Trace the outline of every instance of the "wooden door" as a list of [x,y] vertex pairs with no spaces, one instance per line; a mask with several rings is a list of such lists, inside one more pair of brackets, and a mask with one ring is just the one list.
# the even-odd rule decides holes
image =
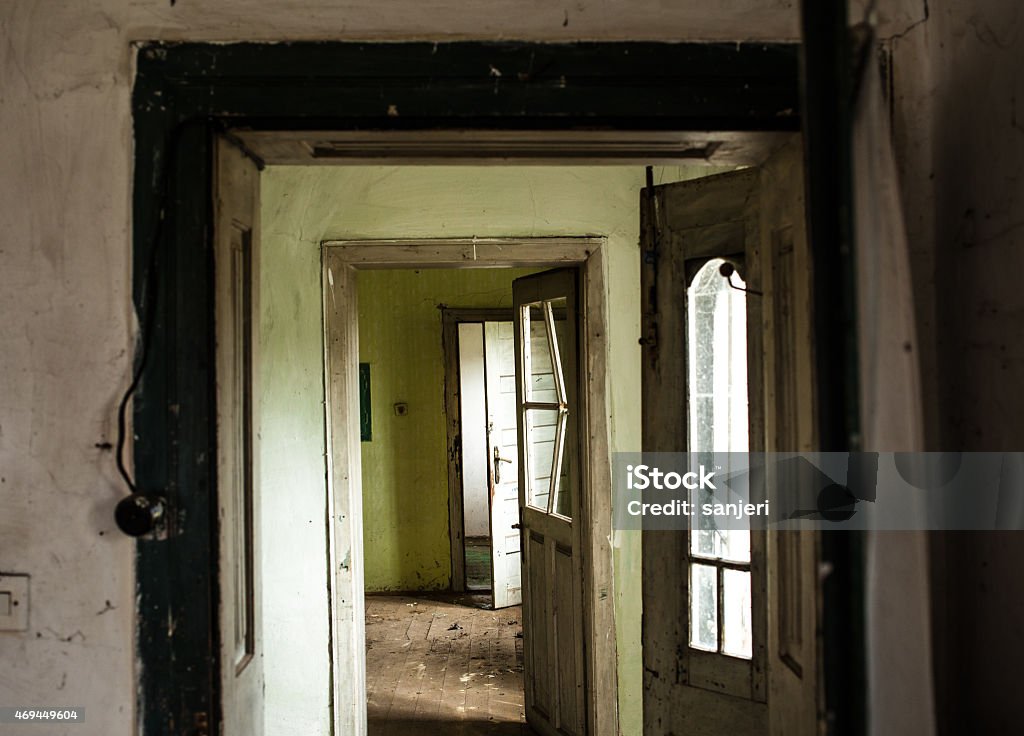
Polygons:
[[256,349],[258,342],[258,263],[259,173],[254,163],[235,146],[222,139],[217,141],[215,171],[215,239],[218,514],[220,679],[222,719],[215,732],[224,736],[262,736],[264,718],[260,596],[258,474],[258,432],[255,426],[257,390]]
[[513,284],[514,307],[519,484],[519,503],[523,552],[524,681],[527,722],[540,734],[586,734],[582,571],[579,518],[580,483],[578,441],[579,417],[577,359],[577,304],[576,271],[560,269],[517,279]]
[[522,602],[522,569],[519,515],[519,488],[517,443],[515,351],[512,322],[484,322],[485,382],[487,413],[487,436],[489,471],[489,501],[493,603],[495,609],[518,605]]
[[[811,363],[809,288],[811,273],[804,230],[800,141],[796,137],[759,167],[646,189],[642,199],[643,401],[643,450],[647,452],[713,452],[811,449],[813,382]],[[688,531],[643,533],[644,626],[643,631],[645,734],[759,736],[774,734],[809,736],[817,729],[816,563],[813,533],[709,530],[692,526]],[[804,438],[793,447],[790,436]]]
[[[816,379],[814,345],[812,264],[804,218],[805,206],[803,159],[799,137],[795,136],[761,166],[760,193],[764,344],[765,448],[781,452],[806,452],[820,449],[816,420]],[[813,531],[775,530],[767,535],[768,576],[769,728],[770,736],[817,736],[823,708],[819,698],[819,593],[817,577],[819,562],[819,535]]]

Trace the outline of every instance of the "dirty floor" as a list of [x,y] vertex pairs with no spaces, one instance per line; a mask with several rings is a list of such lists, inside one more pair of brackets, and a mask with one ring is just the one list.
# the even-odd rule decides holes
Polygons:
[[481,596],[440,595],[427,597],[368,595],[366,601],[367,680],[369,736],[430,736],[434,734],[457,736],[525,736],[533,733],[524,723],[523,670],[520,606],[496,611],[480,609]]

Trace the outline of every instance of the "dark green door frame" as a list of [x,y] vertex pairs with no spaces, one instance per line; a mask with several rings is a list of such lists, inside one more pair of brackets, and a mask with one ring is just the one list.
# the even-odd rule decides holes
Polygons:
[[227,127],[278,130],[413,130],[417,129],[747,131],[799,129],[798,48],[793,44],[591,43],[418,43],[143,44],[138,47],[133,104],[135,155],[133,214],[134,297],[148,351],[147,366],[134,403],[136,484],[141,492],[167,498],[167,525],[157,538],[141,538],[137,545],[138,653],[141,664],[139,711],[143,735],[214,733],[218,722],[216,474],[211,159],[213,135]]

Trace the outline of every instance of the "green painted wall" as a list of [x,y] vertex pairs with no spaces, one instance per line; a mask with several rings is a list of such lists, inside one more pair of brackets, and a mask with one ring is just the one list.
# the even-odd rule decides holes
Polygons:
[[[358,275],[360,361],[370,363],[373,441],[362,443],[364,562],[366,591],[447,589],[450,584],[449,514],[446,420],[444,409],[444,362],[440,303],[453,307],[511,307],[511,280],[531,270],[493,269],[484,270],[405,270],[361,271]],[[397,416],[393,406],[400,401],[408,405],[406,416]]]
[[[326,652],[325,630],[327,578],[323,515],[326,492],[323,457],[323,350],[319,247],[323,240],[410,237],[601,235],[607,238],[609,372],[606,385],[613,452],[639,448],[640,402],[638,202],[645,175],[642,167],[550,166],[365,167],[269,167],[263,174],[263,242],[261,336],[264,411],[263,418],[264,536],[266,645],[268,733],[287,733],[287,718],[305,716],[309,733],[320,733],[330,697],[319,666],[309,666]],[[367,516],[366,573],[379,586],[396,570],[407,540],[377,532],[372,526],[397,506],[398,490],[411,495],[436,484],[434,460],[420,461],[406,443],[411,432],[395,422],[389,406],[399,399],[410,403],[410,424],[418,415],[435,418],[428,457],[444,457],[441,397],[432,399],[399,376],[382,375],[382,360],[376,357],[374,447],[365,447],[367,471],[408,465],[425,468],[399,483],[383,480],[376,492],[366,485],[367,506],[382,512]],[[618,653],[619,705],[623,734],[641,732],[640,542],[638,533],[608,533],[613,552]],[[446,500],[427,514],[436,567],[417,568],[427,585],[444,587],[449,568],[447,541],[440,530],[447,513]],[[381,322],[361,327],[367,356],[387,342],[423,344],[415,357],[440,354],[440,337],[414,331],[402,338],[385,336]],[[706,168],[656,168],[656,183],[714,173]],[[392,311],[428,281],[418,278],[393,291]],[[435,304],[444,299],[423,293],[422,312],[437,318]],[[360,289],[364,310],[374,303],[374,287]],[[422,388],[441,386],[439,374],[424,380]],[[360,278],[413,278],[408,276],[366,273]],[[479,298],[495,296],[495,284],[486,284]],[[401,575],[391,578],[391,587],[409,587]],[[406,315],[411,324],[425,318],[418,312]]]

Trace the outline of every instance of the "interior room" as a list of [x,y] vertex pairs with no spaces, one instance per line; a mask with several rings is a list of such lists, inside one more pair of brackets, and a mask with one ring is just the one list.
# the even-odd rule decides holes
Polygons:
[[[735,0],[730,3],[584,0],[565,6],[533,0],[268,3],[264,0],[14,0],[0,6],[0,233],[0,733],[96,736],[352,736],[429,733],[613,736],[950,736],[1020,732],[1024,522],[1001,514],[984,528],[875,529],[800,535],[616,529],[611,518],[616,453],[705,449],[708,438],[747,448],[887,452],[1019,453],[1024,435],[1023,208],[1024,15],[1018,0]],[[489,350],[513,356],[514,370],[487,371]],[[516,429],[489,413],[512,404]]]
[[[301,713],[323,712],[331,691],[323,670],[317,671],[308,664],[323,657],[327,618],[326,570],[308,566],[308,578],[296,580],[291,563],[298,548],[307,559],[325,559],[323,528],[324,475],[310,471],[312,458],[323,456],[323,433],[312,429],[323,403],[322,365],[320,244],[325,242],[370,243],[384,239],[503,238],[527,240],[563,236],[599,237],[607,242],[609,296],[617,306],[609,311],[613,380],[606,387],[615,406],[615,436],[625,449],[639,432],[639,265],[634,258],[639,225],[638,196],[646,181],[642,166],[272,166],[262,173],[261,313],[260,378],[263,389],[263,528],[264,591],[273,590],[276,574],[300,595],[288,600],[264,594],[267,723],[294,723]],[[438,594],[475,592],[453,580],[453,528],[463,536],[450,514],[450,451],[462,451],[461,436],[449,437],[445,393],[454,376],[447,376],[443,327],[445,310],[512,309],[512,281],[540,268],[390,269],[358,270],[359,360],[368,375],[368,390],[361,388],[361,401],[369,397],[369,427],[361,427],[363,567],[368,637],[373,637],[374,609],[395,598],[410,617],[438,605]],[[611,552],[621,580],[616,597],[620,718],[639,720],[639,548],[636,534],[619,532]],[[700,166],[660,166],[653,172],[658,183],[697,177],[729,169]],[[486,590],[462,601],[469,605],[494,606],[489,569]],[[284,498],[273,491],[287,477],[292,492]],[[294,425],[301,404],[309,424]],[[293,418],[278,425],[276,410]],[[367,677],[373,670],[373,656],[367,655]]]

